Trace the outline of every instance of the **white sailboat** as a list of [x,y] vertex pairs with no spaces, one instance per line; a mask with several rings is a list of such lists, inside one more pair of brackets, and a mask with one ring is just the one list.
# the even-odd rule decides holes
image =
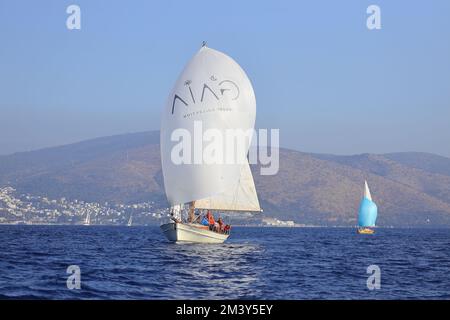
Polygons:
[[132,215],[131,213],[128,221],[127,226],[132,226]]
[[[236,154],[236,158],[245,160],[231,163],[217,162],[212,163],[196,162],[196,149],[192,152],[194,163],[176,163],[173,158],[174,148],[181,143],[173,140],[173,133],[180,129],[193,135],[198,134],[199,122],[203,132],[211,129],[224,134],[228,129],[245,130],[253,130],[256,113],[256,102],[252,86],[244,71],[232,58],[216,50],[211,49],[203,45],[199,51],[189,62],[179,77],[170,95],[163,112],[161,127],[161,158],[166,196],[170,204],[171,221],[160,226],[162,231],[170,241],[180,242],[223,243],[230,235],[217,232],[197,222],[201,216],[195,216],[195,210],[205,209],[210,210],[241,212],[261,212],[251,171],[246,158],[251,138],[243,142],[245,146]],[[188,209],[189,214],[187,221],[183,221],[182,213]],[[190,142],[183,141],[182,143],[190,146]],[[228,154],[225,149],[220,151]]]
[[90,212],[88,211],[85,219],[83,225],[89,226],[91,223],[91,221]]

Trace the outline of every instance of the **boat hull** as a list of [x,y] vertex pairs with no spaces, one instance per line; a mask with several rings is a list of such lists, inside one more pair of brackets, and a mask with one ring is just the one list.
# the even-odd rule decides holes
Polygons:
[[359,233],[357,234],[373,234],[376,232],[372,229],[366,228],[358,228],[357,232]]
[[222,234],[212,231],[208,229],[204,229],[188,224],[171,222],[160,226],[162,231],[169,241],[176,242],[205,243],[222,243],[230,236],[226,234]]

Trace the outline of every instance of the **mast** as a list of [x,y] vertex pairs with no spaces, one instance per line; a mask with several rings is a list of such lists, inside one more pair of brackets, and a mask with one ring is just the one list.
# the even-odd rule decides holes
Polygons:
[[193,202],[190,202],[189,207],[189,211],[188,222],[191,223],[195,220],[195,201],[191,201]]

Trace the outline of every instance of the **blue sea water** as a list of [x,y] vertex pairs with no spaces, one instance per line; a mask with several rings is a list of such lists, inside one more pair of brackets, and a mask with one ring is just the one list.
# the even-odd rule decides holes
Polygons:
[[[376,235],[357,235],[353,228],[234,228],[232,235],[224,245],[175,244],[167,242],[158,227],[48,226],[23,226],[1,225],[0,230],[0,298],[55,299],[450,299],[450,229],[377,229]],[[81,272],[81,289],[68,290],[66,283],[67,277],[66,269],[69,265],[79,265]],[[366,286],[368,265],[379,265],[381,272],[381,288],[371,291]]]

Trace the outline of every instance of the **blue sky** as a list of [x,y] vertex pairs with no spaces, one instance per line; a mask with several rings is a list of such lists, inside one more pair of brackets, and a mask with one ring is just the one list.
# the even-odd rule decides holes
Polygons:
[[[34,1],[0,0],[0,154],[29,150],[108,135],[158,129],[161,109],[174,82],[184,65],[206,40],[209,46],[227,53],[241,64],[253,83],[257,99],[257,128],[280,128],[281,145],[308,152],[350,154],[367,152],[424,151],[450,156],[450,1],[440,1],[225,1]],[[366,27],[366,9],[372,3],[381,7],[382,30],[369,31]],[[81,7],[81,30],[69,31],[66,27],[66,7],[74,3]]]

